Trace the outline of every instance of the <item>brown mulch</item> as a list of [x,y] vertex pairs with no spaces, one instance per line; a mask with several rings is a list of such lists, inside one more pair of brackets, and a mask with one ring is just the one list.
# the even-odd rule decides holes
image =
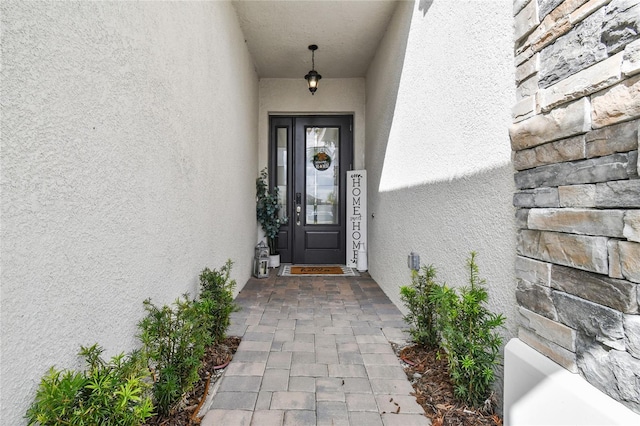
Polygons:
[[230,336],[224,340],[209,347],[206,351],[202,366],[199,373],[200,379],[186,396],[179,409],[168,416],[154,416],[145,423],[146,426],[179,426],[196,425],[200,423],[201,419],[197,417],[197,413],[206,396],[205,390],[208,390],[208,386],[215,382],[220,376],[214,373],[221,368],[215,368],[229,363],[236,351],[241,341],[240,337]]
[[486,410],[480,410],[469,407],[459,401],[454,397],[453,386],[450,379],[447,361],[442,355],[438,360],[438,349],[429,349],[420,345],[413,345],[402,348],[398,355],[405,363],[405,371],[415,390],[415,395],[418,403],[424,408],[425,412],[432,422],[432,426],[502,426],[502,420],[497,414],[493,413],[493,407],[491,403],[487,404]]

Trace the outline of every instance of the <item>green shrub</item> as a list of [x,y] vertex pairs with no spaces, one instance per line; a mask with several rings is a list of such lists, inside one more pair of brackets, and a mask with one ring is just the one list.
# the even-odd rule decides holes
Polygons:
[[203,311],[207,314],[208,318],[206,319],[213,341],[218,342],[222,341],[230,324],[230,317],[231,313],[238,310],[238,306],[234,303],[233,290],[236,285],[236,280],[230,280],[230,274],[233,263],[230,259],[220,269],[220,270],[205,268],[200,275],[200,296],[199,301]]
[[88,348],[82,346],[79,355],[85,358],[88,368],[85,372],[69,371],[59,371],[52,367],[42,379],[34,402],[29,409],[26,416],[30,425],[114,425],[139,425],[153,415],[153,405],[149,393],[148,370],[140,361],[140,357],[135,354],[127,355],[121,354],[113,357],[108,363],[100,357],[104,349],[95,344]]
[[499,352],[503,339],[493,330],[503,325],[505,318],[489,311],[485,305],[488,298],[488,291],[484,288],[485,280],[478,277],[478,267],[475,261],[476,253],[472,252],[467,264],[469,271],[469,285],[461,288],[459,294],[455,290],[444,285],[434,287],[430,297],[436,307],[437,323],[441,338],[441,345],[447,357],[455,395],[462,400],[476,407],[481,405],[490,395],[494,377],[494,367],[498,364]]
[[174,302],[173,306],[156,307],[149,299],[143,303],[148,315],[138,324],[141,331],[139,336],[143,345],[143,350],[154,377],[153,391],[158,410],[163,415],[169,414],[186,392],[188,392],[199,379],[198,371],[202,363],[206,347],[212,343],[211,335],[206,323],[207,313],[203,311],[203,306],[197,302],[188,298],[186,294]]
[[410,286],[401,286],[400,291],[401,299],[407,307],[410,312],[404,317],[406,322],[410,325],[409,331],[414,342],[432,348],[438,347],[439,341],[439,337],[435,325],[435,308],[434,303],[429,297],[433,289],[437,285],[435,281],[436,270],[433,265],[426,266],[422,265],[421,271],[412,271],[412,282]]

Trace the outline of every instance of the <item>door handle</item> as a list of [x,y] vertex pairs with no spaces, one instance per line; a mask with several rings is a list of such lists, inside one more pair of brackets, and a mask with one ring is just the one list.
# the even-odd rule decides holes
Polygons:
[[300,222],[301,205],[301,194],[302,193],[298,192],[295,194],[296,212],[296,225],[300,227],[301,221]]

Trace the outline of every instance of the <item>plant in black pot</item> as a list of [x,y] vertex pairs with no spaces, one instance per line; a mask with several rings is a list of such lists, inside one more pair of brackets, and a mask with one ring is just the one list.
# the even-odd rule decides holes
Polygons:
[[256,179],[256,186],[257,208],[256,206],[257,219],[261,226],[265,234],[271,255],[270,266],[273,267],[279,266],[279,255],[277,252],[277,247],[276,240],[280,226],[288,222],[288,218],[280,215],[279,192],[276,186],[270,192],[267,171],[265,167],[260,173],[260,177]]

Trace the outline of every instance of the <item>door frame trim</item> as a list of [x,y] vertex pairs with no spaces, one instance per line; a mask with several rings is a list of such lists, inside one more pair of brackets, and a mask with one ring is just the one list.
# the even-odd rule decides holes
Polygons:
[[[345,249],[345,258],[342,263],[346,262],[346,194],[346,172],[353,169],[354,149],[355,144],[353,127],[354,119],[354,113],[349,113],[321,114],[315,113],[311,114],[269,114],[268,162],[269,182],[270,188],[275,187],[277,180],[276,173],[271,172],[277,170],[277,129],[285,127],[289,129],[287,133],[287,158],[291,165],[295,161],[296,149],[295,144],[296,119],[332,118],[347,119],[350,127],[345,129],[348,133],[348,141],[346,146],[340,146],[349,156],[348,164],[343,165],[341,172],[341,192],[342,214],[340,222],[345,231],[341,237],[342,243]],[[295,221],[294,210],[295,182],[294,167],[287,167],[287,216],[289,220],[288,224],[281,227],[278,240],[278,249],[286,253],[282,261],[287,264],[297,260],[294,251],[294,231]],[[341,135],[341,143],[345,138]]]

